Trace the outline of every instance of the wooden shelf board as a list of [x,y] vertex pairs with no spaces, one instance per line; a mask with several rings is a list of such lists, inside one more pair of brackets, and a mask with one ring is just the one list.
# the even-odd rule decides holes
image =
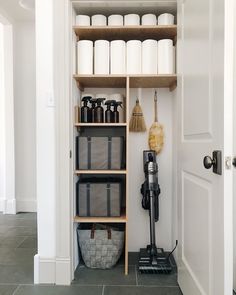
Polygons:
[[126,86],[126,75],[74,75],[74,78],[77,82],[80,89],[82,90],[87,87],[106,88],[125,88]]
[[127,125],[127,123],[75,123],[74,126],[77,127],[126,127]]
[[74,222],[83,223],[125,223],[127,222],[127,218],[125,214],[123,214],[119,217],[85,217],[75,216],[74,218]]
[[77,175],[82,174],[126,174],[127,172],[127,170],[75,170],[75,174],[79,174]]
[[74,79],[77,81],[80,88],[90,87],[107,88],[115,88],[126,87],[126,80],[128,76],[129,78],[130,88],[169,88],[172,92],[176,88],[177,82],[177,74],[161,75],[144,75],[140,74],[138,75],[74,75]]
[[177,75],[173,74],[169,74],[171,75],[134,75],[130,76],[130,88],[136,88],[140,87],[145,88],[170,88],[170,90],[175,90],[171,88],[173,87],[172,86],[177,83]]
[[84,27],[80,26],[74,26],[73,29],[79,40],[85,39],[94,41],[100,39],[110,40],[108,41],[120,39],[127,41],[133,39],[137,39],[142,41],[146,39],[152,39],[159,40],[164,38],[168,38],[174,40],[177,33],[177,25],[163,25],[161,26],[96,26],[98,27],[88,26]]

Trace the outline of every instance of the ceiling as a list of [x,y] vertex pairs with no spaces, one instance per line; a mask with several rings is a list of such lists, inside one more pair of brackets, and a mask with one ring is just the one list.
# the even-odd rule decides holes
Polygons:
[[19,4],[19,0],[0,0],[0,11],[2,10],[12,19],[16,21],[32,21],[36,18],[35,17],[34,11],[29,10],[22,8]]

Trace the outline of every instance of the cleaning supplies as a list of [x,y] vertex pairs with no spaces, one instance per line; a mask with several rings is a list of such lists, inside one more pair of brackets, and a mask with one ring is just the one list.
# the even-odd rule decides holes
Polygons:
[[104,98],[97,98],[96,100],[97,106],[95,108],[95,122],[98,123],[103,123],[104,121],[104,110],[102,106],[101,107],[102,102],[106,99]]
[[132,116],[130,120],[129,126],[129,130],[132,132],[145,132],[146,130],[146,126],[143,114],[142,109],[139,103],[139,99],[137,98],[135,107],[134,107],[132,112]]
[[115,101],[114,106],[113,119],[114,117],[114,123],[119,123],[119,114],[118,107],[121,107],[122,109],[122,102],[120,101]]
[[155,114],[154,122],[151,127],[149,131],[149,145],[150,149],[155,151],[157,155],[162,150],[164,143],[164,137],[163,126],[158,122],[157,111],[157,93],[155,90],[154,101],[154,116]]
[[105,122],[108,123],[113,123],[114,121],[114,113],[111,109],[111,106],[114,106],[114,103],[117,101],[113,100],[107,100],[105,103],[106,107],[107,105],[107,110],[105,112]]
[[95,111],[97,99],[96,98],[92,98],[90,99],[91,107],[91,122],[94,123],[96,122],[96,111]]
[[81,108],[81,121],[82,123],[86,123],[91,122],[91,115],[90,108],[88,106],[88,101],[89,103],[92,98],[91,96],[84,96],[82,99],[83,106]]

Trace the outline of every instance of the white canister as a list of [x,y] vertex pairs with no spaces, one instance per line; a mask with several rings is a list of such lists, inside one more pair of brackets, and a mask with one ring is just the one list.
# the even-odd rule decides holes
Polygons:
[[108,26],[123,26],[123,17],[122,15],[114,14],[115,15],[110,15],[108,18]]
[[109,70],[110,52],[110,45],[109,41],[105,40],[96,40],[94,43],[94,74],[102,74],[107,75],[109,74]]
[[142,16],[142,25],[150,25],[155,26],[157,23],[157,18],[155,14],[146,14]]
[[118,109],[119,113],[119,123],[124,123],[126,122],[125,113],[124,96],[125,95],[118,93],[114,93],[109,96],[109,99],[112,100],[121,101],[122,103],[122,108],[120,108]]
[[128,14],[124,16],[124,25],[127,26],[133,25],[134,26],[140,25],[140,16],[137,14]]
[[158,25],[173,25],[174,23],[174,15],[167,13],[165,13],[158,16]]
[[142,42],[142,74],[157,74],[157,42],[156,40],[148,39]]
[[95,15],[94,14],[91,18],[92,24],[92,26],[106,26],[107,24],[107,20],[106,16],[99,14]]
[[126,53],[127,51],[126,58],[126,73],[129,74],[141,74],[141,68],[142,50],[142,42],[139,40],[131,40],[127,42]]
[[126,74],[126,45],[125,41],[121,40],[112,40],[110,44],[110,67],[111,65],[110,73],[113,74]]
[[78,74],[93,74],[93,42],[89,40],[81,40],[77,42],[77,70]]
[[76,18],[76,25],[79,26],[90,26],[90,17],[87,15],[77,15]]
[[158,41],[157,59],[158,61],[157,70],[158,68],[158,74],[173,74],[174,72],[174,67],[173,56],[174,58],[173,49],[173,41],[170,39],[163,39]]

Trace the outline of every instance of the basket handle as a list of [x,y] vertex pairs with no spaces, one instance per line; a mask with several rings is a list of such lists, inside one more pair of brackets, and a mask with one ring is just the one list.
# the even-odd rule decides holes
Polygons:
[[[111,237],[111,229],[107,226],[103,225],[99,225],[99,227],[100,227],[107,230],[108,238],[110,241]],[[93,239],[94,239],[95,232],[96,228],[96,224],[93,224],[92,226],[90,238]]]

